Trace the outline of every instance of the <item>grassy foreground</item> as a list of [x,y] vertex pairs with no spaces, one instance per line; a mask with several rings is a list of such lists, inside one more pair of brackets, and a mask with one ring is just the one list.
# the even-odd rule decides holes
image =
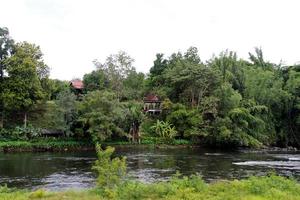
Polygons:
[[267,177],[253,177],[244,180],[224,181],[220,181],[216,183],[207,184],[200,178],[196,176],[181,178],[174,177],[170,182],[162,182],[151,184],[145,184],[137,182],[127,181],[111,189],[104,189],[106,190],[97,189],[80,191],[50,192],[46,192],[43,190],[38,190],[34,192],[12,190],[5,187],[0,188],[0,200],[26,200],[33,199],[56,200],[77,200],[122,199],[126,200],[133,199],[171,199],[175,200],[179,199],[212,200],[292,200],[300,200],[300,184],[293,180],[278,176],[272,175]]

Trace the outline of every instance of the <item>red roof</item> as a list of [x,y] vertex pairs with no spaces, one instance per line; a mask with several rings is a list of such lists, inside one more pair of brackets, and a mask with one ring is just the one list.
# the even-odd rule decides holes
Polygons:
[[149,102],[159,102],[160,101],[158,97],[157,96],[152,94],[148,94],[145,98],[144,96],[144,101]]
[[82,81],[80,80],[72,80],[70,84],[73,88],[78,89],[83,89],[84,87],[84,85]]

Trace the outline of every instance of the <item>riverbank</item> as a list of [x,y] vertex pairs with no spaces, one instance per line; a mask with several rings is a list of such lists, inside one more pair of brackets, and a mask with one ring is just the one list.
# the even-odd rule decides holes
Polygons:
[[65,151],[86,150],[94,150],[94,144],[88,141],[82,141],[66,139],[49,139],[45,138],[45,139],[30,140],[28,141],[20,140],[0,141],[0,152],[35,152],[54,151]]
[[124,199],[195,199],[199,200],[203,199],[208,200],[222,199],[253,200],[280,200],[285,199],[292,200],[296,200],[300,199],[300,184],[294,180],[274,175],[272,175],[265,177],[253,177],[238,181],[239,180],[229,181],[219,181],[215,183],[208,184],[203,181],[200,177],[194,176],[190,178],[174,178],[168,182],[162,182],[147,184],[129,181],[119,185],[112,189],[100,190],[102,189],[95,189],[76,191],[50,192],[43,190],[38,190],[34,192],[30,192],[25,190],[19,190],[9,189],[6,187],[0,187],[0,199],[6,200],[10,199],[19,200],[40,199],[47,200],[57,200],[61,199],[68,200],[75,200]]
[[[94,150],[95,144],[88,140],[62,139],[64,138],[41,138],[33,140],[12,140],[0,141],[0,152],[29,152],[62,151],[77,151]],[[166,141],[161,140],[158,138],[151,137],[141,140],[140,144],[146,147],[161,148],[182,148],[193,147],[198,146],[193,143],[187,140],[179,139],[178,140]],[[107,141],[107,142],[100,143],[104,146],[112,146],[125,147],[137,145],[132,143],[128,141]]]
[[[94,150],[95,143],[89,140],[84,139],[64,138],[37,138],[32,140],[8,140],[10,139],[0,141],[0,152],[52,152],[61,151],[87,151]],[[157,137],[144,137],[140,142],[140,144],[132,143],[129,141],[110,141],[102,142],[101,145],[106,146],[114,146],[118,148],[123,148],[135,146],[137,145],[141,147],[150,148],[166,149],[179,148],[192,148],[205,147],[202,145],[183,139],[174,139],[169,141],[163,140]],[[297,148],[293,147],[282,148],[278,147],[267,147],[266,146],[259,148],[220,148],[214,147],[213,149],[231,150],[235,150],[245,152],[259,151],[260,152],[295,152],[299,151]],[[204,146],[208,148],[213,148],[208,146]]]

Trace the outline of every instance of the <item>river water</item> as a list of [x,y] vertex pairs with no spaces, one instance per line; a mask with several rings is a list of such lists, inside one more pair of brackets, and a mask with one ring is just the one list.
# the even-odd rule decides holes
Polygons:
[[[239,179],[254,175],[264,175],[272,171],[285,176],[294,177],[300,181],[300,154],[295,152],[276,152],[246,151],[226,152],[222,151],[197,148],[193,149],[186,148],[164,149],[160,149],[135,146],[137,147],[127,147],[117,148],[115,156],[127,156],[128,172],[131,178],[146,182],[152,182],[169,179],[174,174],[178,171],[184,175],[200,174],[207,182],[224,179]],[[42,188],[49,190],[80,189],[94,186],[96,174],[90,169],[96,158],[95,152],[88,152],[67,152],[25,153],[0,153],[0,185],[6,184],[10,187],[33,189]]]

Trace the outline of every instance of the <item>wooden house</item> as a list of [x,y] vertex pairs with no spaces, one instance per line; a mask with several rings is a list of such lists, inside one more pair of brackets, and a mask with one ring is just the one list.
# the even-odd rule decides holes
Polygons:
[[148,95],[144,97],[143,102],[144,100],[144,112],[147,113],[155,115],[160,114],[162,112],[161,105],[161,101],[159,97],[153,94],[148,94]]
[[84,86],[83,82],[79,79],[72,79],[74,80],[70,81],[70,85],[71,91],[73,91],[77,96],[81,96],[83,94]]

